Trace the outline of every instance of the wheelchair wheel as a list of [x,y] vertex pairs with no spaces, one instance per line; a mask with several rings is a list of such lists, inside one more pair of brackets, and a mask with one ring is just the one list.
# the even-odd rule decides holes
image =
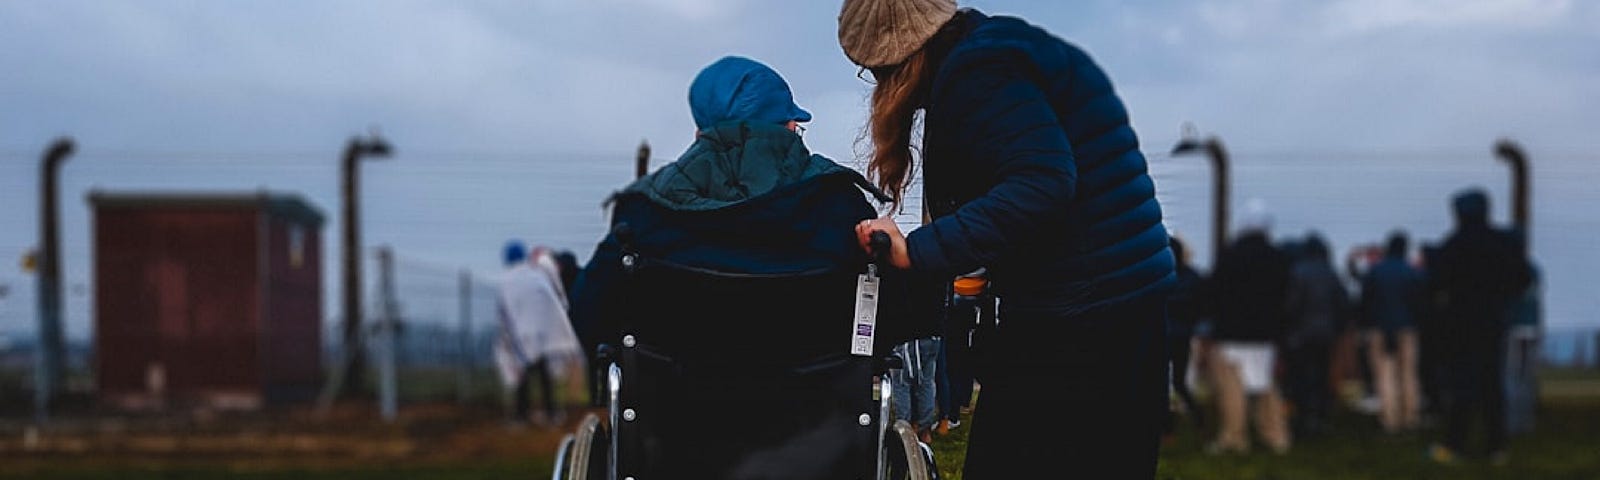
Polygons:
[[922,460],[928,473],[928,478],[932,480],[940,480],[940,475],[935,460],[934,454],[929,444],[919,442],[918,444],[923,454]]
[[571,469],[569,462],[570,451],[575,440],[574,434],[567,434],[562,439],[557,450],[551,478],[553,480],[564,480]]
[[581,422],[576,432],[564,439],[558,453],[556,466],[551,480],[582,480],[599,479],[604,477],[605,457],[608,451],[606,447],[606,433],[601,430],[599,417],[589,413]]
[[882,454],[887,455],[886,467],[888,471],[885,477],[892,480],[936,480],[936,468],[934,468],[930,450],[926,450],[924,445],[918,440],[916,430],[905,420],[897,420],[890,431],[885,433],[886,438],[884,442],[885,450]]

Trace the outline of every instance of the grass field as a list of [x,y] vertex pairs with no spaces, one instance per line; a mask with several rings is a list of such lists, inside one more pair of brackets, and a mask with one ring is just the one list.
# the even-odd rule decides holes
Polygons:
[[[1468,459],[1452,467],[1434,464],[1423,455],[1434,434],[1427,433],[1396,436],[1383,435],[1372,418],[1346,412],[1337,417],[1336,427],[1323,438],[1300,441],[1288,454],[1279,456],[1260,449],[1252,454],[1211,456],[1201,451],[1206,438],[1187,424],[1163,447],[1158,479],[1296,480],[1435,479],[1600,479],[1600,400],[1547,402],[1542,408],[1537,433],[1512,439],[1511,462],[1505,467],[1495,467],[1483,460]],[[964,426],[950,435],[936,438],[933,445],[943,479],[959,480],[968,429]]]
[[[1262,449],[1247,455],[1209,455],[1201,451],[1212,432],[1197,432],[1186,422],[1163,446],[1157,479],[1297,480],[1434,479],[1575,479],[1600,480],[1600,372],[1580,370],[1550,370],[1541,375],[1544,398],[1539,408],[1538,426],[1532,434],[1512,438],[1510,463],[1500,468],[1482,459],[1467,459],[1453,466],[1437,465],[1426,458],[1425,451],[1442,429],[1431,429],[1420,433],[1391,436],[1382,433],[1374,418],[1343,410],[1336,416],[1333,429],[1318,439],[1300,439],[1287,455],[1274,455]],[[933,445],[943,480],[960,480],[969,422],[949,436],[936,437]]]
[[[1510,464],[1497,468],[1482,460],[1468,460],[1456,466],[1433,465],[1423,454],[1434,433],[1394,436],[1382,435],[1371,417],[1345,412],[1338,414],[1335,428],[1322,438],[1298,441],[1291,453],[1279,456],[1262,451],[1246,455],[1209,456],[1200,451],[1206,437],[1185,424],[1163,449],[1158,479],[1298,480],[1345,479],[1600,479],[1600,389],[1600,374],[1589,372],[1552,372],[1546,380],[1537,433],[1512,439]],[[436,418],[415,420],[408,426],[373,430],[373,437],[409,445],[402,454],[361,457],[276,455],[252,456],[182,453],[159,455],[121,455],[25,454],[0,452],[0,478],[61,479],[197,479],[226,478],[314,480],[325,479],[512,479],[547,478],[557,431],[508,430],[488,417],[478,416],[467,427]],[[936,437],[933,445],[943,478],[960,480],[970,420],[947,436]],[[1043,478],[1072,478],[1073,471]]]
[[1303,441],[1284,457],[1262,453],[1245,456],[1209,456],[1199,452],[1199,440],[1191,437],[1164,451],[1161,478],[1296,479],[1484,479],[1495,478],[1528,479],[1600,479],[1600,441],[1595,434],[1600,431],[1600,403],[1587,401],[1579,403],[1562,402],[1545,404],[1537,433],[1512,439],[1509,465],[1496,467],[1481,459],[1468,459],[1455,466],[1443,466],[1430,462],[1424,454],[1427,445],[1438,437],[1436,432],[1392,437],[1382,434],[1370,418],[1346,415],[1342,426],[1327,438]]

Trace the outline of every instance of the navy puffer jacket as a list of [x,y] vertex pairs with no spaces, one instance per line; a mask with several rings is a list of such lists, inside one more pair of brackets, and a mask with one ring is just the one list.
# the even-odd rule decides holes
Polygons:
[[968,34],[951,48],[934,79],[925,118],[924,193],[935,222],[908,235],[909,254],[916,269],[955,274],[986,266],[1007,311],[1068,318],[1131,302],[1160,301],[1175,280],[1174,264],[1155,191],[1127,113],[1104,72],[1083,51],[1018,18],[987,16],[969,9],[954,21],[965,22]]

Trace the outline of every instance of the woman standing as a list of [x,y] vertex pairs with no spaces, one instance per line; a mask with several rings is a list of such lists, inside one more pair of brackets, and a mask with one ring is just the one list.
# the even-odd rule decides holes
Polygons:
[[1000,303],[999,325],[978,376],[983,387],[964,469],[968,478],[1012,478],[1067,468],[1116,478],[1153,477],[1166,405],[1166,361],[1162,346],[1167,292],[1174,280],[1174,263],[1152,183],[1125,110],[1104,73],[1083,51],[1020,19],[958,9],[953,0],[846,0],[840,16],[839,39],[845,54],[875,79],[868,133],[874,149],[867,169],[880,186],[899,201],[911,178],[917,111],[921,110],[924,193],[933,222],[904,238],[890,218],[863,221],[856,229],[863,246],[872,230],[890,232],[894,266],[946,277],[985,267]]

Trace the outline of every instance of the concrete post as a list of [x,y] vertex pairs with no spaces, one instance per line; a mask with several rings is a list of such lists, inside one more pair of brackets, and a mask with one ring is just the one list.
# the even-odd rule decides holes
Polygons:
[[1512,218],[1514,224],[1518,230],[1522,231],[1525,239],[1531,244],[1531,184],[1529,176],[1529,163],[1525,152],[1519,144],[1508,139],[1501,139],[1495,146],[1495,153],[1501,160],[1506,162],[1511,168]]
[[457,404],[465,405],[468,400],[471,383],[470,377],[474,366],[472,349],[473,341],[471,316],[472,286],[472,279],[471,274],[468,270],[462,269],[459,275],[459,310],[458,317],[459,347],[457,385]]
[[651,149],[647,141],[642,141],[637,151],[636,162],[636,179],[645,176],[648,172]]
[[35,416],[40,423],[48,420],[50,405],[62,383],[65,361],[62,319],[62,306],[59,225],[57,202],[59,177],[59,168],[74,151],[76,145],[70,137],[57,138],[47,149],[42,156],[39,206],[40,236],[37,261],[38,275],[37,282],[38,290],[37,305],[39,345],[37,355],[35,379]]
[[392,250],[388,247],[381,247],[376,254],[379,264],[379,294],[381,309],[381,319],[375,327],[377,339],[379,359],[379,403],[381,416],[385,422],[394,422],[397,417],[398,398],[397,389],[397,355],[400,324],[398,303],[394,285],[394,260]]
[[1213,269],[1221,256],[1223,250],[1227,247],[1231,194],[1231,164],[1230,155],[1220,139],[1214,135],[1202,141],[1194,138],[1184,138],[1172,150],[1173,156],[1203,150],[1213,166],[1213,220],[1212,237]]
[[365,356],[361,334],[361,323],[363,319],[361,250],[360,229],[359,161],[365,158],[383,158],[390,155],[390,146],[382,139],[374,136],[369,138],[351,138],[343,154],[341,166],[342,199],[343,279],[343,300],[342,339],[345,358],[345,366],[342,377],[342,388],[347,392],[361,390],[365,380]]

